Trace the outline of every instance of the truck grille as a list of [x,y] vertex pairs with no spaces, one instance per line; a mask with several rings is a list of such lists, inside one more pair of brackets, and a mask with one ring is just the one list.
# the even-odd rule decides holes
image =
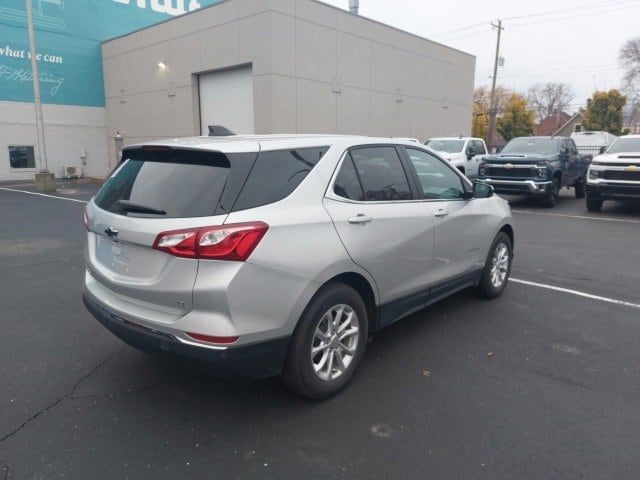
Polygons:
[[601,178],[609,180],[634,181],[640,181],[640,171],[633,172],[631,171],[620,171],[606,170],[601,172]]
[[486,176],[493,178],[493,177],[500,178],[537,178],[537,170],[534,168],[512,168],[512,169],[501,167],[491,167],[487,169]]

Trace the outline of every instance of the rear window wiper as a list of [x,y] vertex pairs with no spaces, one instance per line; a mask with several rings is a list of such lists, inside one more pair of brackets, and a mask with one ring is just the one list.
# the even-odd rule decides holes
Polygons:
[[156,215],[166,215],[167,212],[163,210],[139,204],[134,203],[127,200],[121,200],[116,201],[117,208],[121,211],[131,213],[149,214]]

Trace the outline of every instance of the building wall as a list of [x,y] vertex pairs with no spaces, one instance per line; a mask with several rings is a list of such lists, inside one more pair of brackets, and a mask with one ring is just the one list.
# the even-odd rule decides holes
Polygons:
[[[87,172],[91,175],[103,175],[107,170],[104,94],[101,49],[101,41],[166,19],[217,1],[213,0],[155,0],[151,2],[136,0],[33,0],[33,15],[42,98],[50,169],[60,176],[63,164],[80,164],[79,151],[87,148]],[[35,145],[33,93],[24,0],[0,0],[0,180],[14,180],[33,178],[33,170],[10,170],[8,145]]]
[[[43,116],[45,120],[45,132],[50,171],[54,172],[59,177],[63,175],[62,165],[83,165],[81,150],[85,150],[87,155],[84,167],[86,176],[101,177],[107,173],[107,149],[105,132],[106,122],[105,109],[97,107],[85,107],[44,104],[43,109]],[[8,145],[27,145],[36,146],[36,131],[34,105],[30,103],[0,101],[0,180],[16,180],[33,179],[34,172],[40,169],[36,158],[36,169],[10,169]]]
[[[102,47],[110,157],[114,159],[113,132],[126,130],[126,144],[157,138],[199,134],[197,73],[252,63],[254,78],[255,133],[335,133],[426,138],[431,136],[470,134],[475,57],[312,0],[228,0],[219,4],[104,43]],[[160,60],[166,64],[165,70],[158,67]]]

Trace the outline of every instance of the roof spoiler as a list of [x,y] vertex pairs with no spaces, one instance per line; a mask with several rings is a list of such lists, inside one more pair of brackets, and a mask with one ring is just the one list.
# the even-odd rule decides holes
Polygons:
[[215,136],[213,137],[220,136],[218,137],[227,136],[232,136],[236,135],[236,134],[225,127],[224,126],[214,125],[209,125],[208,128],[209,132],[208,136]]

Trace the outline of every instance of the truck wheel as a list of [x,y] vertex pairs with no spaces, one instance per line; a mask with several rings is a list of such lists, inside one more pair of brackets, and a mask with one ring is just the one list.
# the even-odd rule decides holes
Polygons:
[[317,400],[327,398],[337,393],[348,383],[358,366],[364,355],[368,337],[368,325],[367,312],[364,302],[358,292],[349,286],[341,283],[329,283],[322,288],[311,301],[303,313],[293,336],[282,374],[283,381],[289,388],[306,397]]
[[579,180],[575,185],[575,194],[576,198],[585,198],[586,193],[586,187],[584,181],[585,180]]
[[513,249],[510,238],[504,232],[500,232],[496,237],[492,245],[482,273],[481,281],[476,288],[476,291],[481,297],[489,299],[498,297],[503,292],[507,285],[510,275],[513,256]]
[[560,188],[560,184],[557,178],[554,178],[552,182],[549,186],[543,200],[543,205],[548,208],[552,208],[556,206],[559,194]]
[[588,195],[586,199],[587,210],[590,211],[601,211],[603,205],[603,201],[601,198],[592,196],[593,195]]

